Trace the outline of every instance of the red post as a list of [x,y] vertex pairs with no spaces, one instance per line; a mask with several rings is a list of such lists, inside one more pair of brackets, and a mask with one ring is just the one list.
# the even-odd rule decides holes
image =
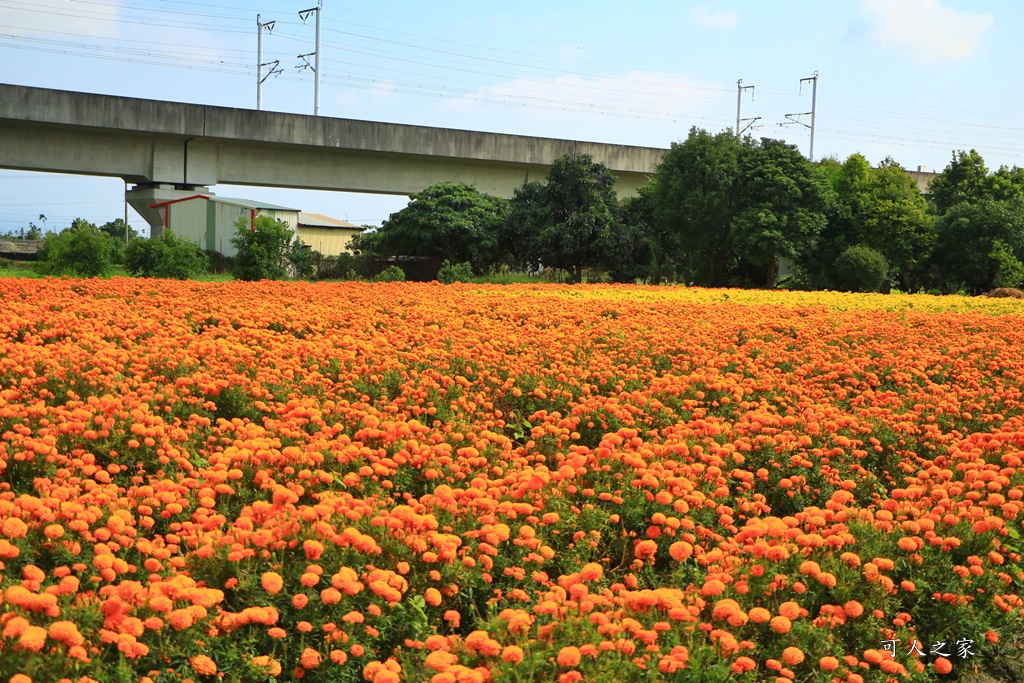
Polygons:
[[251,213],[251,231],[254,232],[256,231],[255,223],[256,217],[256,210],[252,208]]

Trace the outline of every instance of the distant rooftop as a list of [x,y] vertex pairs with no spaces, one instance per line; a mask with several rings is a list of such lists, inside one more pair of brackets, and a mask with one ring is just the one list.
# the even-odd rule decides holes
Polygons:
[[299,212],[299,209],[291,208],[260,201],[254,200],[235,198],[230,198],[218,196],[212,196],[211,199],[218,201],[251,209],[262,209],[278,211],[290,211]]
[[208,195],[197,194],[192,196],[153,204],[148,208],[162,207],[168,205],[199,198],[210,200],[253,210],[263,210],[299,212],[298,209],[277,205],[261,201],[237,198],[231,198],[215,195]]
[[320,214],[304,212],[299,212],[298,225],[305,227],[330,228],[342,228],[360,230],[364,230],[365,228],[343,220],[333,218]]

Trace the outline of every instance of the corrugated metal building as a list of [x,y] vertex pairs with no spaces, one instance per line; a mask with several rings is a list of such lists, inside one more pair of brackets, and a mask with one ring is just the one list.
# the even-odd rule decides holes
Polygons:
[[300,212],[298,216],[298,237],[312,248],[325,256],[334,256],[344,253],[351,253],[348,244],[351,238],[362,233],[365,228],[348,222],[313,213]]
[[[177,236],[190,240],[204,250],[217,252],[228,257],[234,257],[236,252],[231,240],[235,233],[237,221],[243,218],[251,225],[257,215],[266,215],[283,222],[289,226],[293,232],[298,232],[298,209],[291,208],[250,200],[201,195],[154,204],[149,208],[160,208],[164,214],[164,229],[173,231]],[[162,231],[153,231],[151,238],[162,237]]]

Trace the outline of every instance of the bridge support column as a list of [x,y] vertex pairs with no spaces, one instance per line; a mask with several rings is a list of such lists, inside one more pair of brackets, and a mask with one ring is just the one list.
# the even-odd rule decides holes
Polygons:
[[149,208],[155,204],[184,199],[198,195],[213,196],[208,187],[197,185],[192,185],[161,183],[148,183],[136,185],[125,193],[128,203],[150,224],[150,238],[161,237],[164,232],[166,212],[165,208]]

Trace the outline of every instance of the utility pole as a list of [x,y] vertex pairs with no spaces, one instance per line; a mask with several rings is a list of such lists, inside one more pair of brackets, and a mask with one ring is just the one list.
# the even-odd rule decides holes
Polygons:
[[[801,93],[802,95],[802,84],[807,81],[812,81],[812,108],[810,112],[805,112],[797,114],[786,114],[785,116],[793,123],[797,123],[806,127],[810,128],[810,141],[809,160],[813,162],[814,158],[814,148],[816,124],[816,105],[817,93],[818,73],[816,70],[811,77],[800,79]],[[806,115],[811,115],[811,123],[809,126],[801,121],[792,117],[799,117]]]
[[[278,59],[271,62],[263,63],[263,30],[266,29],[268,33],[271,33],[276,21],[261,22],[261,17],[258,13],[257,18],[258,35],[257,84],[257,103],[256,107],[258,111],[262,109],[262,85],[264,81],[272,75],[283,72],[278,67],[280,63]],[[271,67],[265,77],[261,74],[264,66]]]
[[[305,22],[309,15],[316,12],[315,39],[315,52],[302,55],[297,57],[306,63],[295,67],[300,69],[309,68],[313,70],[315,76],[314,95],[314,115],[319,116],[320,100],[320,93],[321,71],[320,65],[321,45],[322,0],[318,0],[318,6],[305,10],[299,12],[300,18]],[[310,65],[307,58],[311,56],[315,56],[314,65]]]
[[[762,117],[757,117],[745,119],[741,118],[742,95],[744,90],[753,90],[755,86],[752,85],[748,86],[742,86],[743,81],[740,78],[737,82],[738,93],[737,96],[737,108],[736,127],[735,129],[737,138],[741,138],[743,132],[752,125],[756,121]],[[751,121],[750,125],[741,129],[741,123],[744,121]]]

